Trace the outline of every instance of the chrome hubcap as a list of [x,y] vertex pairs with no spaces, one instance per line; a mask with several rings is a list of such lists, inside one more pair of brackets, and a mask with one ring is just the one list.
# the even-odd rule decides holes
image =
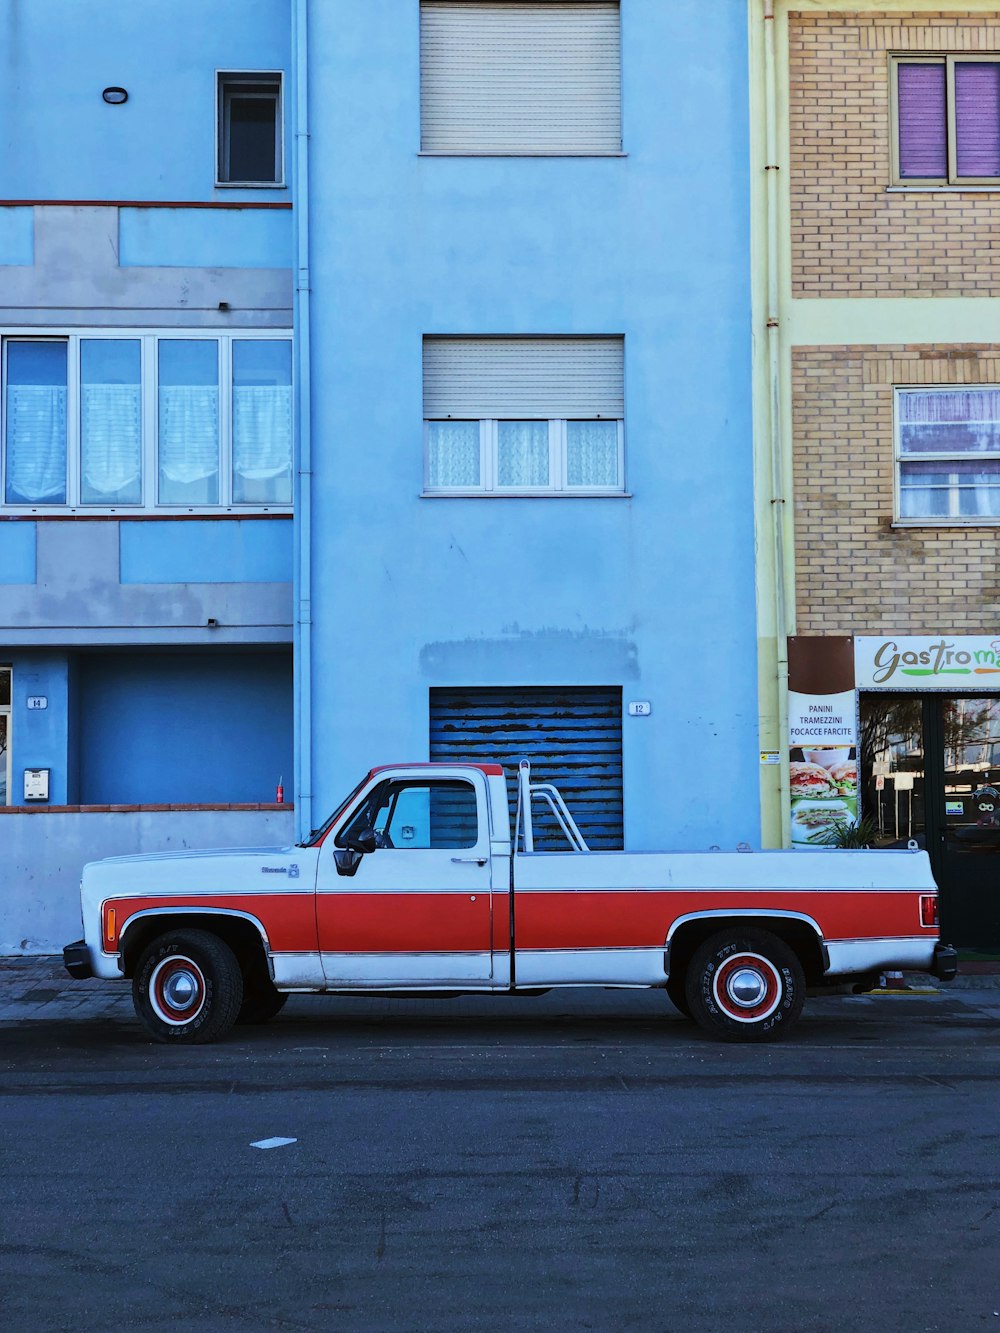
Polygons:
[[198,981],[194,974],[186,970],[178,970],[171,974],[164,985],[162,991],[162,996],[164,1003],[174,1010],[179,1012],[187,1009],[191,1006],[198,991]]
[[759,972],[750,968],[740,968],[728,979],[727,992],[733,1003],[746,1008],[753,1008],[762,1002],[767,992],[766,982]]

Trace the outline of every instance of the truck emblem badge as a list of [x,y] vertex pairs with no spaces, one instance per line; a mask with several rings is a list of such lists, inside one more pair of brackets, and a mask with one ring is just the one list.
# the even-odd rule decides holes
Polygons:
[[299,866],[296,864],[291,864],[288,869],[288,874],[290,879],[294,879],[299,877]]

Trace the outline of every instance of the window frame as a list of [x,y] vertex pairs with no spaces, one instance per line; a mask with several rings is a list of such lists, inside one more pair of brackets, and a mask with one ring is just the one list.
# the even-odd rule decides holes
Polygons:
[[[406,851],[409,855],[418,854],[438,856],[443,852],[461,851],[474,855],[484,853],[488,856],[490,845],[490,833],[485,780],[481,781],[474,775],[467,772],[449,772],[436,765],[422,773],[406,772],[405,770],[377,771],[367,779],[359,799],[350,799],[350,810],[335,823],[331,821],[327,828],[333,834],[330,844],[335,851],[345,849],[347,835],[352,826],[383,788],[430,787],[460,783],[472,789],[476,807],[476,841],[470,845],[439,848],[405,847],[379,847],[372,855],[395,851]],[[393,812],[399,795],[397,790],[392,799]]]
[[[284,134],[285,115],[284,108],[284,72],[280,70],[233,70],[215,69],[216,98],[215,163],[215,187],[222,189],[286,189]],[[270,181],[234,180],[225,178],[224,167],[228,156],[229,142],[227,134],[229,119],[227,107],[227,90],[242,85],[269,83],[275,83],[275,179]]]
[[[889,53],[891,178],[893,187],[938,187],[993,186],[1000,190],[1000,176],[959,176],[957,170],[957,130],[955,84],[955,66],[962,63],[983,64],[1000,64],[1000,53],[897,52]],[[900,130],[899,111],[898,72],[900,64],[921,64],[945,66],[945,86],[946,148],[948,171],[946,177],[902,177],[900,170],[899,137]]]
[[[423,425],[423,483],[422,498],[495,498],[568,497],[572,498],[627,497],[625,470],[625,435],[623,418],[605,416],[533,417],[529,414],[507,417],[478,418],[480,434],[480,486],[431,486],[430,479],[429,423],[436,421],[477,421],[472,417],[459,418],[446,414],[425,417]],[[549,437],[549,483],[542,486],[502,486],[497,482],[499,426],[500,421],[526,421],[530,420],[547,421]],[[617,427],[617,463],[618,483],[614,486],[570,486],[567,480],[567,421],[614,421]]]
[[893,493],[893,527],[952,527],[959,528],[1000,526],[1000,515],[964,515],[950,511],[956,506],[958,494],[957,483],[949,482],[949,514],[940,516],[903,516],[901,510],[902,489],[901,482],[901,465],[905,462],[921,461],[943,463],[974,460],[996,461],[998,481],[1000,478],[1000,449],[972,455],[945,451],[930,451],[916,455],[903,455],[901,447],[901,428],[900,395],[907,393],[935,394],[963,390],[988,390],[1000,392],[1000,384],[977,383],[957,385],[893,385],[893,434],[894,440]]
[[[29,327],[0,329],[0,516],[103,517],[136,518],[177,515],[267,514],[292,515],[294,502],[240,503],[233,502],[233,343],[239,341],[268,341],[293,342],[292,329],[121,328],[78,328],[55,330]],[[216,343],[219,397],[218,435],[219,501],[214,504],[167,503],[159,501],[159,364],[158,347],[163,341],[204,341]],[[67,379],[66,502],[53,504],[7,502],[7,353],[10,342],[59,342],[67,347]],[[140,342],[140,414],[142,474],[139,503],[87,504],[82,502],[82,378],[81,367],[82,343],[90,340]],[[294,438],[289,464],[291,481],[294,488]],[[292,389],[294,396],[294,355]]]

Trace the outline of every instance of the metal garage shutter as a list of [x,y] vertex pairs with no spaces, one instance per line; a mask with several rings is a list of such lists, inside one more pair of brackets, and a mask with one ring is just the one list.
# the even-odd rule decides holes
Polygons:
[[529,3],[516,0],[423,0],[421,7],[421,144],[423,152],[599,153],[620,151],[620,20],[618,0],[551,0]]
[[[531,762],[533,779],[551,781],[560,789],[591,850],[621,849],[623,840],[622,733],[622,691],[617,687],[569,688],[431,689],[430,694],[430,760],[444,762],[497,760],[504,765],[512,813],[515,807],[517,763],[524,757]],[[566,843],[550,815],[543,816],[541,803],[535,802],[535,846],[542,850],[566,850]]]
[[456,337],[427,335],[423,340],[424,418],[451,417],[457,419],[598,418],[621,419],[624,415],[624,344],[621,336],[519,337]]

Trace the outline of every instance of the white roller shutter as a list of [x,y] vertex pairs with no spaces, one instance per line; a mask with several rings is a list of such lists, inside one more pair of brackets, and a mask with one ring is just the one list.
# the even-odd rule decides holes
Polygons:
[[622,337],[429,337],[424,338],[424,416],[476,419],[620,418],[624,417],[623,344]]
[[620,151],[620,4],[606,0],[423,0],[421,7],[421,110],[422,150],[428,152],[595,153]]

